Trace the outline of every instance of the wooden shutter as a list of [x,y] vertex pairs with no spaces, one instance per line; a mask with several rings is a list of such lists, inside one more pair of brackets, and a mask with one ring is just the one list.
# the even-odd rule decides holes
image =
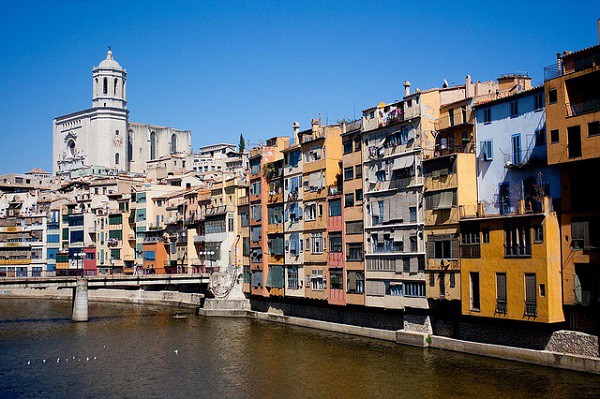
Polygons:
[[526,295],[525,300],[527,304],[535,304],[536,302],[536,275],[534,274],[525,274],[525,293]]
[[457,240],[452,240],[451,243],[451,258],[454,259],[458,259],[459,257],[459,241]]
[[499,302],[506,303],[506,274],[504,273],[497,273],[496,275],[497,291],[497,299]]

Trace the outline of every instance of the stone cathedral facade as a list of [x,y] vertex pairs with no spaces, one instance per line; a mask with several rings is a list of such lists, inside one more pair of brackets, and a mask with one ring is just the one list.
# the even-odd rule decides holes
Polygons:
[[152,160],[173,156],[181,159],[181,167],[191,169],[192,158],[191,135],[190,131],[139,123],[130,122],[126,99],[127,89],[127,73],[114,58],[110,48],[105,59],[93,69],[92,80],[93,87],[92,100],[92,108],[85,110],[56,117],[53,121],[53,173],[63,176],[68,176],[75,171],[89,169],[102,170],[108,173],[130,172],[145,173],[147,169],[146,162]]

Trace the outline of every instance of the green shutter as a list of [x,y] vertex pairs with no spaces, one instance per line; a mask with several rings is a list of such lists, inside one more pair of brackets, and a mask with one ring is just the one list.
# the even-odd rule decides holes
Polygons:
[[120,230],[110,230],[109,233],[109,238],[114,239],[122,240],[122,231]]
[[110,215],[109,218],[109,224],[112,225],[118,225],[122,224],[122,215],[120,214],[116,215]]

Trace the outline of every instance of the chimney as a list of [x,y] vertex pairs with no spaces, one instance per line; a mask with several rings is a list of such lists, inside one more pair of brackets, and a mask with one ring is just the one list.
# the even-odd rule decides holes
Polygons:
[[409,96],[410,94],[410,87],[411,83],[409,81],[405,81],[403,85],[405,89],[404,96]]
[[294,143],[296,145],[300,143],[299,136],[300,126],[299,122],[294,122],[293,125]]
[[470,75],[467,75],[465,79],[465,97],[467,98],[471,98],[474,96],[473,89],[472,79],[471,79]]

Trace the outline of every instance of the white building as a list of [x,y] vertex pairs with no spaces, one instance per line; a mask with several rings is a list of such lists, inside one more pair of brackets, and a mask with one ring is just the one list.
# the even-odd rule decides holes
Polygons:
[[146,172],[146,161],[172,154],[181,154],[189,157],[191,165],[191,132],[151,125],[129,122],[129,112],[126,107],[127,73],[113,58],[113,53],[109,50],[105,59],[93,69],[92,84],[93,88],[92,108],[58,117],[53,120],[53,173],[70,177],[73,171],[95,167],[100,167],[117,172]]

